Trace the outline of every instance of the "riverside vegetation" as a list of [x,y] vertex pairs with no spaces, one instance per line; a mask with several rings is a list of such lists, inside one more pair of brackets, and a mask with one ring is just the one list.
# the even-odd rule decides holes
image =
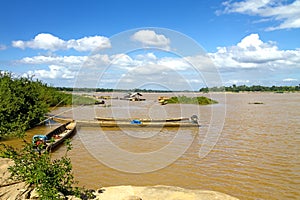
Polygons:
[[33,81],[31,77],[14,77],[11,73],[0,71],[0,139],[9,136],[13,136],[22,137],[27,129],[31,128],[39,123],[44,119],[44,115],[49,111],[50,107],[56,106],[90,104],[95,104],[96,100],[78,95],[73,95],[68,93],[62,92],[39,81]]
[[231,86],[227,86],[229,87],[224,86],[222,87],[202,88],[198,91],[206,93],[211,92],[237,92],[235,93],[242,92],[273,92],[277,93],[290,92],[299,92],[300,90],[300,84],[297,86],[273,86],[269,87],[267,86],[255,85],[251,86],[241,85],[238,86],[234,84]]
[[[11,73],[0,71],[0,141],[5,137],[23,137],[25,134],[25,130],[34,126],[44,119],[44,115],[48,112],[51,106],[78,104],[86,104],[95,103],[96,100],[80,96],[76,96],[58,91],[54,88],[48,86],[40,81],[34,81],[29,77],[14,77]],[[71,160],[67,157],[67,153],[59,159],[52,160],[49,152],[39,154],[33,149],[33,144],[29,143],[24,140],[24,147],[21,149],[16,149],[11,146],[1,144],[0,153],[0,157],[8,158],[14,160],[14,165],[9,168],[11,174],[11,178],[20,181],[24,181],[31,187],[36,188],[41,200],[47,200],[51,199],[55,200],[64,199],[66,195],[74,195],[84,199],[89,199],[94,197],[92,191],[77,187],[72,187],[75,183],[72,168]],[[69,141],[67,144],[67,151],[71,150],[71,145]]]
[[0,157],[12,159],[14,161],[14,165],[10,166],[8,169],[11,174],[11,178],[16,181],[25,182],[32,188],[36,189],[39,195],[39,199],[44,200],[56,200],[65,199],[69,195],[80,197],[82,199],[92,199],[96,196],[92,192],[92,190],[88,190],[80,187],[74,187],[75,182],[74,177],[72,173],[72,166],[70,158],[67,157],[67,153],[72,147],[70,141],[66,140],[67,149],[65,155],[59,159],[51,160],[51,154],[47,151],[43,153],[39,154],[36,152],[31,143],[24,142],[24,146],[20,151],[10,146],[3,145],[0,152]]

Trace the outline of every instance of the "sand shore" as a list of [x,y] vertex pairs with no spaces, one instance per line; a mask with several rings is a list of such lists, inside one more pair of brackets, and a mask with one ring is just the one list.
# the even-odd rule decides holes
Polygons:
[[[108,187],[100,188],[94,192],[96,196],[95,200],[160,200],[215,200],[236,200],[238,199],[230,196],[219,192],[203,190],[190,190],[177,187],[169,186],[161,186],[149,186],[145,187],[133,186],[120,186]],[[8,168],[9,166],[13,165],[13,161],[9,159],[0,158],[0,195],[1,199],[6,200],[17,200],[38,199],[38,196],[35,190],[31,188],[24,182],[17,182],[9,179],[10,175]],[[80,199],[69,195],[68,200],[78,200]]]

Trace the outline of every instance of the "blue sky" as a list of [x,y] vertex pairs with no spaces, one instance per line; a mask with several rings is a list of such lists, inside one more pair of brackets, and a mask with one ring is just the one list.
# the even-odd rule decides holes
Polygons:
[[196,90],[205,86],[240,84],[251,85],[255,84],[268,85],[299,85],[300,78],[300,0],[247,0],[235,1],[218,0],[210,1],[188,0],[153,0],[149,1],[143,0],[42,0],[1,0],[0,5],[0,70],[10,71],[19,76],[31,75],[51,85],[74,87],[137,88],[180,89]]

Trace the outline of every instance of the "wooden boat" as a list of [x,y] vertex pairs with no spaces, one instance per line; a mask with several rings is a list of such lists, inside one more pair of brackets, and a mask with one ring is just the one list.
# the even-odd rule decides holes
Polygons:
[[116,127],[197,127],[199,126],[198,121],[198,116],[194,115],[190,118],[184,118],[180,117],[180,118],[158,119],[137,119],[115,118],[95,117],[96,120],[84,121],[78,121],[77,119],[77,123],[81,126],[85,126]]
[[199,125],[198,123],[194,123],[189,121],[185,122],[155,122],[147,121],[149,122],[135,121],[128,121],[130,120],[124,121],[108,121],[90,120],[77,120],[77,122],[78,126],[89,127],[198,127]]
[[171,122],[186,121],[190,119],[191,118],[182,118],[184,117],[177,118],[161,119],[147,119],[135,118],[131,119],[125,118],[120,118],[104,117],[95,117],[96,120],[101,121],[110,121],[114,122],[112,121],[119,122],[126,122],[134,120],[138,120],[142,122]]
[[68,138],[75,132],[76,126],[76,122],[74,121],[69,121],[61,125],[45,135],[37,135],[33,136],[33,143],[35,147],[38,151],[49,151],[53,150],[61,144],[64,140]]
[[[190,118],[184,118],[180,117],[180,118],[158,119],[126,119],[124,118],[96,117],[95,120],[76,120],[77,125],[83,127],[160,127],[158,128],[165,127],[199,127],[198,120],[198,116],[194,115]],[[59,118],[57,117],[52,117],[51,119],[55,121],[62,122],[70,119]]]
[[158,102],[162,105],[165,105],[169,102],[167,101],[171,98],[162,96],[158,98]]

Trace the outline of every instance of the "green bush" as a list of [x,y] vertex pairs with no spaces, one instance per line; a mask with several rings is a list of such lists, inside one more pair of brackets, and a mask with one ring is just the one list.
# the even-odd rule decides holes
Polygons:
[[72,104],[75,105],[81,105],[83,104],[88,105],[92,105],[96,103],[98,101],[92,98],[78,95],[73,95]]
[[67,152],[71,149],[71,145],[67,139],[67,150],[65,155],[59,159],[52,160],[49,152],[37,153],[32,144],[24,142],[24,148],[17,150],[10,146],[3,145],[0,156],[3,157],[12,159],[14,161],[14,165],[8,168],[11,174],[11,178],[18,181],[24,181],[29,184],[32,188],[36,188],[38,193],[41,200],[47,200],[51,199],[55,200],[64,199],[64,196],[69,195],[74,195],[80,197],[84,199],[94,198],[94,196],[90,190],[85,190],[84,188],[74,187],[73,186],[76,182],[74,181],[74,177],[72,173],[72,167],[71,160],[67,156]]
[[48,110],[48,106],[43,97],[43,92],[45,85],[38,81],[34,82],[29,78],[14,78],[11,73],[3,72],[0,71],[0,133],[0,138],[8,135],[21,136],[24,134],[25,130],[35,125],[43,119],[44,115]]
[[205,105],[218,103],[218,102],[209,98],[201,96],[199,97],[187,97],[183,95],[184,96],[179,96],[171,97],[171,98],[167,100],[166,99],[167,103],[173,103],[190,104],[194,104]]
[[91,98],[71,94],[62,92],[52,87],[50,87],[38,80],[34,81],[29,77],[14,77],[11,73],[0,71],[0,137],[13,136],[21,137],[25,134],[25,130],[35,126],[43,120],[45,114],[49,111],[49,107],[77,104],[95,104],[96,100]]

